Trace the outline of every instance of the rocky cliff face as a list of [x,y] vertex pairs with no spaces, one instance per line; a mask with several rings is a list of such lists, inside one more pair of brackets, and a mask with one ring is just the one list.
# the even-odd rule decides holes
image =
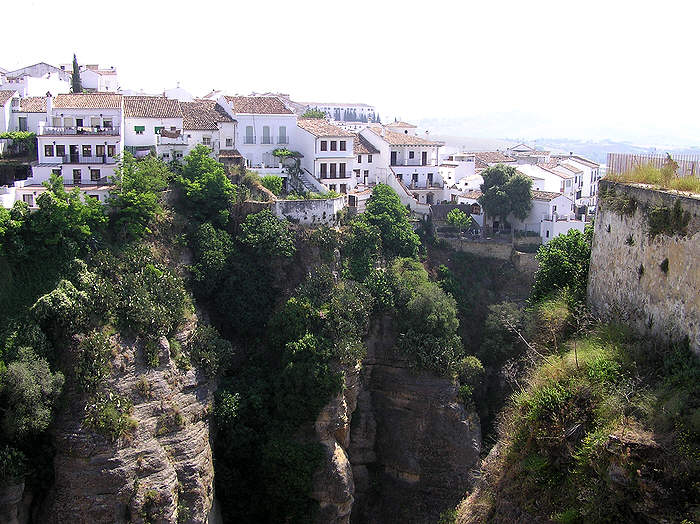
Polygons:
[[[69,393],[63,410],[57,416],[54,438],[56,448],[55,467],[55,482],[44,508],[40,522],[53,523],[156,523],[201,523],[207,521],[213,502],[213,468],[208,415],[211,408],[213,387],[196,370],[180,371],[170,357],[170,348],[167,339],[160,339],[160,367],[153,369],[144,364],[137,344],[127,343],[116,335],[112,340],[119,349],[115,358],[110,384],[116,393],[132,399],[134,406],[133,418],[139,423],[131,436],[113,443],[85,429],[82,425],[85,401],[75,393]],[[189,332],[178,333],[178,339],[185,341]]]
[[330,403],[317,418],[316,432],[327,451],[326,465],[316,476],[314,495],[321,505],[318,522],[340,524],[351,522],[364,523],[421,523],[436,521],[442,511],[455,506],[470,485],[470,472],[478,466],[481,441],[480,425],[477,416],[458,402],[456,389],[449,379],[411,369],[407,361],[392,351],[396,336],[389,319],[374,322],[368,341],[368,352],[360,373],[348,373],[344,392]]

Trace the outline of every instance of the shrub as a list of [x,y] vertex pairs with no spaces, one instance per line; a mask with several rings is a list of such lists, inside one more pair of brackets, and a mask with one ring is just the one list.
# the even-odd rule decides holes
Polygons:
[[52,373],[46,360],[37,357],[35,353],[29,348],[21,348],[18,353],[18,359],[9,363],[0,378],[0,392],[2,396],[4,411],[2,418],[2,429],[5,436],[8,440],[21,439],[39,434],[47,428],[52,419],[52,409],[61,391],[64,381],[63,375],[59,372]]
[[296,251],[292,234],[286,221],[278,219],[270,210],[264,210],[258,213],[248,215],[241,225],[241,232],[238,236],[239,241],[261,257],[291,257]]
[[266,188],[272,192],[276,196],[280,194],[282,190],[283,182],[281,177],[273,175],[268,175],[261,178],[260,183]]
[[130,416],[133,410],[133,403],[127,398],[116,394],[112,392],[99,392],[86,403],[84,425],[88,428],[102,435],[112,441],[128,436],[137,426],[137,422]]
[[233,239],[226,231],[215,228],[212,224],[207,222],[199,226],[192,236],[191,245],[193,249],[195,262],[191,267],[192,274],[197,284],[195,290],[205,296],[210,296],[219,286],[234,253]]
[[25,455],[19,450],[8,445],[0,448],[0,486],[5,486],[16,481],[25,475],[27,468],[27,460]]
[[76,349],[74,358],[75,364],[73,370],[76,383],[79,388],[83,391],[92,393],[96,390],[102,380],[110,374],[110,362],[112,354],[112,350],[109,337],[98,331],[92,331],[90,334],[80,340]]
[[369,225],[378,228],[382,243],[382,248],[385,255],[411,257],[416,255],[420,244],[420,240],[408,220],[408,212],[393,189],[386,184],[377,184],[373,190],[372,195],[367,204],[365,213],[361,215],[360,220],[366,221]]
[[208,376],[212,377],[224,370],[230,364],[233,357],[233,349],[231,343],[220,337],[218,332],[214,327],[205,325],[200,325],[195,330],[188,344],[188,350],[191,358],[195,365],[203,369]]

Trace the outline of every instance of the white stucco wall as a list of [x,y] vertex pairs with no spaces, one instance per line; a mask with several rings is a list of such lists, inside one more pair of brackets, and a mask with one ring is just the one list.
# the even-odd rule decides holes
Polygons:
[[[141,118],[125,117],[124,136],[125,146],[155,146],[157,143],[157,138],[155,130],[156,127],[162,127],[168,130],[174,129],[181,130],[183,126],[182,118]],[[143,134],[137,134],[135,130],[136,126],[142,126],[145,128]]]

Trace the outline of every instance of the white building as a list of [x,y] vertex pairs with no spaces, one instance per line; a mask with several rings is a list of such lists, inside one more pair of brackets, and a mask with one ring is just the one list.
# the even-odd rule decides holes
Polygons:
[[294,145],[297,134],[297,116],[278,96],[220,96],[218,102],[236,123],[236,135],[234,140],[221,146],[227,149],[235,147],[245,160],[247,166],[257,171],[261,174],[283,174],[278,158],[273,155],[274,150],[280,148],[296,149]]
[[577,202],[581,205],[596,206],[598,181],[602,178],[602,171],[599,164],[578,155],[569,154],[555,157],[562,164],[571,166],[582,171],[578,188],[580,194],[577,198]]
[[37,139],[38,161],[32,164],[32,176],[25,181],[15,182],[15,199],[22,199],[32,207],[36,205],[36,199],[45,189],[42,184],[53,174],[61,175],[67,190],[78,186],[83,193],[103,199],[107,196],[118,158],[123,152],[123,100],[120,94],[62,94],[54,97],[46,96],[46,121],[39,122]]
[[177,100],[181,102],[190,102],[194,101],[193,95],[186,90],[180,87],[179,82],[176,87],[164,90],[163,95],[164,96],[171,99]]
[[356,182],[355,185],[362,185],[367,186],[377,184],[379,170],[383,165],[382,158],[379,150],[371,144],[368,140],[358,133],[354,133],[353,146],[353,153],[355,156],[355,160],[353,168],[353,173]]
[[324,185],[331,190],[346,194],[357,185],[357,178],[352,171],[355,159],[354,150],[355,135],[324,119],[308,118],[300,118],[297,123],[298,127],[298,150],[302,154],[301,167]]
[[307,109],[316,109],[324,112],[328,118],[338,121],[348,121],[375,122],[377,115],[374,106],[363,103],[348,103],[326,102],[303,102]]
[[27,131],[37,133],[40,122],[45,122],[47,117],[46,108],[46,96],[38,96],[36,97],[26,97],[16,99],[12,107],[12,122],[11,124],[12,130]]
[[518,164],[535,164],[549,162],[551,152],[547,151],[539,150],[524,143],[520,143],[515,146],[510,147],[504,152],[509,156],[515,159]]
[[[183,136],[181,140],[177,137],[165,136],[161,137],[160,142],[161,148],[169,144],[173,145],[172,149],[176,151],[176,156],[181,144],[178,142],[183,141],[185,146],[184,150],[186,154],[200,144],[210,147],[214,156],[226,163],[237,163],[242,160],[241,155],[237,150],[237,122],[227,113],[226,109],[215,100],[196,99],[192,102],[180,102],[183,118]],[[177,155],[174,160],[179,160]],[[168,161],[168,156],[163,158]]]
[[100,92],[115,92],[119,90],[119,84],[117,71],[114,67],[102,68],[95,64],[82,66],[80,71],[81,83],[82,87],[85,91]]
[[583,232],[586,222],[575,219],[575,205],[572,199],[560,193],[540,191],[532,191],[532,207],[527,217],[522,221],[511,216],[509,220],[513,228],[517,230],[534,232],[540,235],[542,242],[546,243],[559,234],[564,234],[573,228]]
[[561,193],[574,200],[574,174],[568,170],[551,168],[543,165],[523,164],[517,166],[517,171],[533,180],[532,188],[533,190],[557,193]]
[[14,91],[0,91],[0,133],[6,132],[11,130],[11,114],[12,116],[11,108],[15,100],[18,100],[18,94]]
[[[158,138],[163,130],[174,132],[183,130],[183,115],[180,103],[176,100],[164,97],[148,96],[124,96],[124,138],[125,148],[136,156],[144,156],[150,152],[155,151],[158,144]],[[167,161],[172,160],[171,153],[167,151],[160,154]]]

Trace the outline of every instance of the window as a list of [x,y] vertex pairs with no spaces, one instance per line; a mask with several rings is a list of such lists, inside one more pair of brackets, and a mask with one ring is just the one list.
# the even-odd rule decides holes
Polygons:
[[357,162],[360,163],[362,162],[362,155],[358,155],[357,158]]
[[82,156],[85,157],[91,157],[92,155],[92,146],[90,145],[83,145],[82,148]]
[[330,191],[334,191],[336,190],[336,186],[335,184],[331,184],[328,186]]
[[414,151],[410,151],[409,154],[409,159],[414,159],[415,155],[415,152]]
[[369,176],[369,170],[364,170],[364,175],[365,177]]
[[65,145],[56,145],[56,150],[55,148],[56,155],[57,157],[61,157],[65,156]]
[[176,153],[175,151],[175,158],[180,159],[183,157],[183,153],[181,151],[177,151]]
[[95,148],[95,154],[97,157],[101,157],[105,155],[105,145],[96,145]]
[[286,132],[286,126],[279,126],[279,131],[278,142],[281,144],[287,144],[288,140]]
[[412,176],[412,183],[417,183],[418,181],[418,174],[416,173],[415,172]]
[[328,150],[327,146],[327,142],[328,141],[322,140],[320,144],[322,145],[320,147],[321,151],[326,151]]
[[73,169],[73,183],[76,184],[80,184],[82,179],[81,169]]
[[103,119],[103,127],[107,129],[111,129],[113,126],[113,122],[111,118],[107,118]]
[[62,176],[61,175],[61,169],[59,168],[57,169],[52,169],[52,175]]
[[53,116],[52,121],[53,126],[58,127],[62,126],[61,125],[61,121],[60,117],[54,117]]
[[233,139],[231,138],[226,138],[226,147],[232,147],[233,143]]
[[107,148],[107,156],[112,157],[116,156],[115,155],[115,145],[108,145]]
[[27,117],[18,117],[19,131],[26,131],[28,130],[27,123]]
[[254,144],[255,142],[254,131],[253,126],[246,126],[245,143],[248,144]]
[[54,149],[53,145],[45,145],[44,154],[47,157],[53,157],[54,155]]
[[360,171],[359,169],[355,169],[353,170],[356,177],[360,177]]
[[367,156],[367,161],[368,163],[372,163],[372,156],[373,155],[369,154]]
[[202,144],[208,146],[212,145],[211,144],[211,137],[209,136],[203,136],[202,139]]
[[100,169],[91,169],[90,171],[90,175],[91,181],[97,181],[101,178],[101,174]]
[[28,206],[33,207],[34,203],[34,198],[32,194],[25,194],[21,196],[23,200]]
[[164,128],[163,126],[155,126],[154,129],[155,134],[159,135]]
[[345,178],[346,176],[346,163],[340,163],[339,166],[339,178]]
[[332,151],[336,151],[337,149],[337,141],[333,140],[334,141],[330,141],[330,150]]
[[337,164],[335,163],[331,163],[330,166],[330,178],[336,178],[337,176]]
[[91,117],[91,127],[100,127],[101,123],[100,118],[98,117]]
[[347,185],[345,184],[340,184],[340,193],[347,193]]
[[140,135],[142,135],[143,134],[145,130],[145,126],[134,126],[134,128],[135,134]]
[[89,197],[93,198],[98,201],[100,200],[100,198],[98,194],[88,194]]
[[76,127],[83,127],[83,119],[81,118],[76,118]]
[[398,180],[401,181],[403,180],[403,175],[402,173],[398,173],[397,176]]
[[170,154],[168,152],[164,152],[162,155],[162,157],[165,161],[165,159],[169,159],[170,158]]
[[340,142],[340,151],[346,151],[346,141],[342,140]]
[[270,132],[270,127],[268,126],[263,126],[262,130],[263,132],[262,139],[262,143],[265,144],[272,144]]
[[62,124],[66,127],[73,127],[74,125],[74,121],[73,117],[64,117],[64,124]]
[[321,163],[320,166],[320,174],[321,178],[325,178],[327,174],[327,164],[325,163]]

